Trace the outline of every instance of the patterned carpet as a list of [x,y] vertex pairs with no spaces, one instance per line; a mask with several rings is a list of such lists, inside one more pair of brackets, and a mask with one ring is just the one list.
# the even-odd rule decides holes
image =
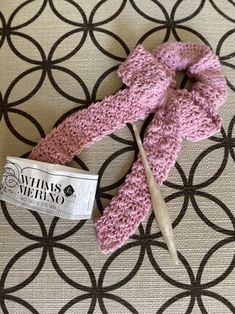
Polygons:
[[[44,215],[1,202],[0,223],[0,312],[12,314],[35,313],[45,314],[80,313],[107,313],[174,314],[193,313],[226,314],[235,313],[235,192],[234,188],[235,134],[235,4],[234,0],[164,0],[108,0],[96,1],[74,0],[0,0],[0,169],[2,171],[6,155],[26,157],[38,140],[69,115],[88,106],[92,102],[116,92],[122,84],[116,73],[118,66],[139,42],[149,51],[165,41],[184,41],[203,42],[211,47],[219,56],[226,76],[229,92],[227,101],[220,111],[223,121],[221,132],[207,140],[194,143],[185,141],[176,164],[162,190],[170,211],[180,260],[179,266],[173,266],[152,213],[123,247],[112,254],[103,255],[99,250],[92,220],[73,222]],[[94,217],[99,215],[123,182],[138,152],[130,127],[126,127],[97,143],[74,159],[71,165],[99,174],[99,179]],[[190,82],[182,73],[179,77],[179,85],[182,89]],[[143,133],[149,123],[148,119],[138,123]]]

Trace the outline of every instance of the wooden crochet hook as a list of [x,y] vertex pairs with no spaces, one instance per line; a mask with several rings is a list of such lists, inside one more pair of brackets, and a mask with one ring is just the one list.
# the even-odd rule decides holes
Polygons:
[[173,234],[172,224],[171,223],[168,209],[164,199],[161,193],[158,185],[153,175],[148,162],[138,130],[136,126],[132,125],[139,150],[145,171],[153,208],[154,212],[156,218],[161,232],[164,240],[168,248],[169,253],[172,258],[174,263],[178,266],[179,261]]

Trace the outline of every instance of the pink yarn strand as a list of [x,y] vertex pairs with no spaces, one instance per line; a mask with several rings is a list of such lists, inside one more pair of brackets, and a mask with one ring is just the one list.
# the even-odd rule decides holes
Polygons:
[[[151,112],[155,113],[152,123],[148,127],[144,140],[144,146],[149,163],[157,182],[161,185],[167,177],[169,171],[173,167],[183,139],[195,141],[207,138],[220,130],[221,120],[217,110],[225,101],[227,94],[227,88],[224,76],[218,57],[205,44],[193,43],[165,43],[155,49],[152,55],[139,44],[124,62],[120,65],[118,73],[127,87],[115,95],[107,97],[103,101],[92,104],[87,108],[67,118],[34,148],[29,158],[48,162],[64,164],[68,162],[84,148],[89,146],[96,141],[124,126],[127,122],[132,123],[140,119],[144,119]],[[135,232],[139,225],[143,221],[151,207],[151,202],[144,171],[140,158],[132,165],[132,170],[119,190],[118,195],[113,198],[110,204],[104,211],[103,216],[96,221],[95,225],[100,246],[102,253],[112,252],[123,245],[126,239]],[[175,74],[176,70],[183,70],[196,81],[193,85],[191,91],[175,89]]]

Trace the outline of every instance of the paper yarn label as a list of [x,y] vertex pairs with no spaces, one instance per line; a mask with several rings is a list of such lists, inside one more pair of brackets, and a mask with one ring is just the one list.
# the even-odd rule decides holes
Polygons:
[[74,220],[87,219],[91,217],[96,191],[98,176],[90,173],[86,171],[65,166],[36,161],[28,159],[13,157],[7,157],[3,172],[0,193],[0,199],[7,202],[36,211],[60,217]]

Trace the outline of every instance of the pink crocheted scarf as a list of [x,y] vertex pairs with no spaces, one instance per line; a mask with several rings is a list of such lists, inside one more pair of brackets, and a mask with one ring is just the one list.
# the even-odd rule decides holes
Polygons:
[[[45,138],[41,140],[31,153],[29,158],[47,162],[63,164],[68,162],[84,148],[129,123],[145,118],[152,112],[156,113],[146,132],[144,139],[144,146],[149,163],[157,182],[160,186],[166,179],[170,169],[174,164],[183,139],[195,141],[207,138],[220,130],[221,120],[217,110],[225,101],[227,92],[226,83],[218,58],[205,44],[193,43],[164,43],[151,53],[147,51],[139,44],[119,68],[118,73],[127,87],[117,93],[91,105],[87,108],[67,118]],[[140,224],[145,218],[151,206],[151,201],[143,167],[140,158],[133,164],[131,173],[127,175],[126,180],[119,190],[118,195],[113,198],[109,206],[105,209],[102,217],[97,220],[95,224],[100,247],[104,253],[113,251],[120,247],[128,237],[134,233]],[[175,70],[185,70],[188,76],[194,78],[195,82],[191,91],[176,89]]]

